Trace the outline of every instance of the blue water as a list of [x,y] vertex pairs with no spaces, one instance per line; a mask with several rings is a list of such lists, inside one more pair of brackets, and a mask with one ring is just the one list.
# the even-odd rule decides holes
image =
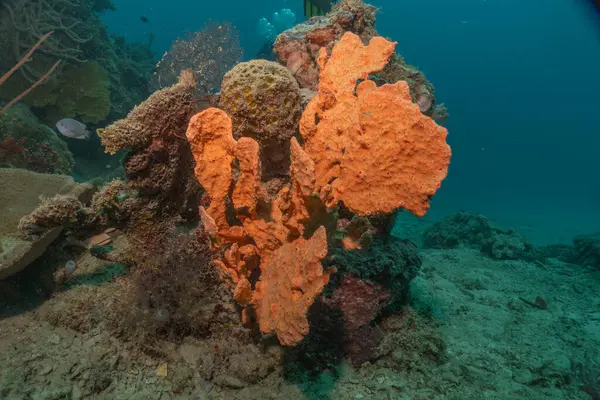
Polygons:
[[[502,223],[527,230],[534,242],[568,241],[574,234],[597,230],[600,225],[600,188],[598,152],[600,145],[600,72],[600,23],[585,0],[465,0],[450,2],[443,0],[378,0],[371,2],[380,8],[377,28],[381,34],[398,41],[397,51],[409,62],[419,67],[436,87],[438,101],[446,103],[451,115],[447,122],[453,155],[449,176],[434,199],[430,216],[437,217],[462,209],[483,213]],[[160,0],[114,0],[117,10],[103,17],[110,29],[132,41],[146,41],[150,31],[155,33],[154,49],[159,55],[167,49],[172,41],[186,31],[197,31],[209,19],[233,22],[239,30],[246,59],[253,58],[263,43],[256,31],[257,20],[285,7],[291,8],[302,21],[301,1],[283,0],[210,2],[179,0],[176,5]],[[150,20],[144,25],[138,18],[143,15]]]

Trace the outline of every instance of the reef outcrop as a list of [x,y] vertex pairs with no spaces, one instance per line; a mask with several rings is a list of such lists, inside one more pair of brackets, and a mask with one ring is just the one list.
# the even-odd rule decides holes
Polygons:
[[462,211],[434,224],[423,234],[423,241],[425,246],[431,248],[453,248],[463,246],[479,249],[483,253],[495,259],[520,259],[531,260],[534,256],[534,249],[524,236],[514,230],[506,230],[498,227],[489,221],[486,217]]
[[[354,90],[357,81],[383,68],[393,53],[395,44],[377,36],[364,46],[358,36],[347,32],[333,48],[329,57],[323,48],[319,54],[320,80],[317,94],[307,105],[300,122],[300,132],[304,142],[304,147],[294,137],[290,141],[290,182],[283,185],[276,195],[268,197],[262,183],[259,166],[259,145],[250,137],[233,138],[233,120],[222,110],[211,108],[193,116],[186,133],[196,162],[195,175],[210,197],[210,207],[200,206],[200,216],[212,241],[216,256],[214,261],[234,285],[234,298],[243,306],[246,323],[254,317],[263,333],[276,333],[283,345],[297,345],[308,332],[307,310],[329,280],[329,271],[324,271],[321,262],[328,254],[328,244],[335,243],[337,210],[343,203],[352,214],[365,216],[389,213],[403,207],[422,216],[429,206],[429,200],[445,177],[450,159],[450,148],[445,142],[447,131],[422,113],[411,100],[406,82],[379,87],[367,79]],[[239,167],[233,170],[234,160]]]

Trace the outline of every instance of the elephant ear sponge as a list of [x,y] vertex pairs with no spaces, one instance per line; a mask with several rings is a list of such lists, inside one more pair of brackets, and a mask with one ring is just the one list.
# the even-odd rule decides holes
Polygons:
[[290,72],[284,67],[274,62],[263,60],[253,60],[248,62],[240,63],[224,76],[220,94],[219,107],[231,117],[233,122],[233,135],[236,140],[243,136],[254,138],[261,144],[267,141],[285,142],[291,138],[296,131],[301,114],[301,106],[299,86]]
[[429,207],[429,201],[446,177],[452,151],[446,142],[447,130],[420,112],[419,106],[412,102],[408,84],[403,81],[378,87],[375,82],[367,79],[369,75],[382,69],[394,52],[395,44],[380,37],[373,38],[368,45],[363,45],[359,37],[348,31],[334,47],[328,59],[325,49],[321,49],[319,63],[321,72],[317,95],[307,105],[300,122],[300,131],[305,143],[304,149],[311,159],[315,160],[316,180],[315,191],[330,208],[342,201],[353,213],[363,216],[390,212],[402,207],[417,216],[424,216]]

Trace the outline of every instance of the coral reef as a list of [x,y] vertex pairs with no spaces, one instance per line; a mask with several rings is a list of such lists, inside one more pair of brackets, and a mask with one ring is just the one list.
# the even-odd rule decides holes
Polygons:
[[[406,361],[405,371],[419,368],[418,355],[429,361],[443,352],[443,346],[422,333],[424,324],[405,310],[391,319],[386,318],[407,301],[409,284],[422,263],[413,244],[389,236],[397,212],[403,208],[419,216],[427,212],[430,199],[445,178],[451,154],[446,139],[447,131],[421,112],[406,82],[378,85],[384,79],[375,77],[394,56],[395,44],[375,35],[374,10],[358,0],[345,0],[335,7],[336,24],[360,31],[362,38],[341,29],[312,49],[318,74],[317,92],[302,94],[292,72],[280,65],[260,60],[239,65],[224,77],[218,107],[196,112],[196,95],[211,93],[224,62],[219,65],[195,63],[194,71],[182,70],[177,83],[157,91],[125,117],[98,132],[108,153],[127,152],[122,161],[126,180],[115,180],[105,185],[90,201],[67,195],[49,197],[20,221],[20,233],[32,237],[68,228],[66,241],[55,244],[64,253],[54,277],[53,299],[39,308],[37,319],[76,330],[83,337],[103,334],[82,344],[93,349],[102,339],[129,346],[129,353],[161,361],[146,364],[150,379],[165,386],[154,394],[206,398],[279,398],[284,393],[300,393],[304,388],[276,380],[282,375],[298,384],[303,379],[342,379],[342,359],[347,356],[357,370],[365,362],[382,362],[392,369]],[[72,397],[114,395],[118,369],[131,371],[119,355],[109,354],[78,378]],[[215,39],[206,32],[191,37],[198,47],[181,41],[173,48],[192,57],[219,43],[199,43],[199,38]],[[179,67],[166,54],[159,67],[166,76]],[[101,64],[107,75],[112,86],[114,66]],[[393,393],[394,386],[378,391],[377,398]],[[90,7],[111,7],[105,2],[89,1]],[[23,143],[9,143],[11,155]],[[79,341],[71,340],[72,349],[80,349]],[[306,34],[318,42],[318,31]],[[348,398],[332,390],[332,398]],[[10,385],[9,396],[20,390]],[[97,55],[107,50],[99,44]],[[99,61],[90,57],[86,66]],[[95,234],[85,241],[83,233]],[[329,397],[314,393],[313,399]]]
[[504,230],[494,225],[484,216],[472,214],[462,211],[434,224],[423,234],[423,241],[425,246],[431,248],[451,248],[465,246],[479,249],[485,254],[496,259],[532,259],[534,255],[533,247],[521,234],[513,230]]
[[233,136],[236,140],[242,137],[250,137],[260,142],[271,139],[283,142],[289,140],[296,132],[301,113],[299,91],[298,84],[288,70],[276,63],[263,60],[253,60],[239,64],[225,74],[219,98],[219,108],[227,112],[233,123]]
[[[321,78],[317,95],[310,101],[300,120],[300,131],[304,140],[304,149],[294,137],[290,142],[290,184],[284,186],[270,199],[261,183],[258,142],[245,136],[234,140],[232,119],[223,111],[212,107],[193,116],[186,134],[196,161],[195,175],[210,197],[210,207],[200,206],[200,217],[216,251],[215,262],[235,285],[234,298],[243,306],[246,323],[255,317],[262,333],[275,332],[283,345],[297,345],[309,332],[306,311],[328,281],[329,273],[323,270],[320,262],[327,254],[326,220],[335,220],[340,202],[351,211],[362,215],[385,214],[404,207],[421,216],[427,211],[429,199],[445,177],[451,152],[445,141],[447,132],[421,113],[411,100],[404,82],[377,88],[373,81],[363,81],[355,92],[356,81],[384,67],[396,46],[382,38],[374,38],[366,47],[353,33],[346,33],[334,47],[328,60],[325,48],[320,53]],[[240,164],[237,176],[231,166],[235,159]],[[360,112],[368,112],[373,118],[361,119]],[[358,130],[366,132],[365,139],[358,140]],[[405,151],[396,147],[403,142]],[[330,244],[336,233],[330,232]],[[258,280],[254,271],[261,271]],[[386,120],[384,113],[392,113]]]
[[[45,74],[40,77],[27,88],[23,89],[20,93],[15,95],[0,111],[0,117],[11,107],[30,93],[34,89],[46,81],[46,80],[60,64],[60,60],[55,62]],[[0,86],[10,77],[26,63],[30,61],[31,58],[40,45],[52,35],[54,31],[51,31],[40,37],[37,43],[33,45],[29,51],[11,68],[5,74],[0,77]]]
[[107,152],[114,153],[121,150],[131,149],[123,161],[127,183],[118,182],[108,185],[96,198],[94,204],[98,207],[97,211],[106,216],[114,216],[118,218],[112,222],[121,226],[125,223],[133,226],[143,224],[147,228],[133,230],[138,234],[142,231],[147,240],[157,234],[147,231],[161,226],[160,222],[152,224],[152,220],[156,221],[165,221],[176,216],[182,216],[193,219],[197,217],[195,211],[201,195],[201,189],[193,174],[193,161],[188,142],[183,139],[188,119],[193,110],[192,94],[194,87],[194,75],[190,72],[185,70],[179,83],[170,88],[159,90],[137,107],[124,119],[118,121],[99,132]]
[[183,137],[193,106],[194,75],[189,71],[184,71],[179,83],[170,88],[159,90],[137,107],[124,119],[118,121],[99,132],[107,152],[114,153],[121,150],[130,149],[123,162],[127,181],[116,180],[103,187],[94,198],[90,207],[101,225],[118,227],[126,233],[131,245],[121,254],[110,257],[131,266],[134,271],[150,269],[169,247],[173,237],[173,233],[178,227],[199,220],[196,211],[202,195],[202,189],[194,177],[193,160],[189,144]]
[[179,340],[186,336],[203,337],[211,334],[214,328],[229,323],[227,319],[236,316],[231,293],[224,287],[216,269],[210,263],[207,240],[202,225],[194,229],[194,225],[198,222],[197,207],[201,199],[202,190],[194,175],[194,166],[189,144],[184,138],[189,117],[194,109],[193,94],[195,86],[194,73],[184,70],[178,83],[171,87],[157,91],[131,112],[127,117],[98,132],[107,152],[129,151],[123,162],[127,181],[115,180],[107,184],[94,197],[90,207],[100,226],[114,226],[124,230],[129,244],[122,250],[109,251],[101,256],[127,264],[130,268],[131,281],[124,296],[128,299],[125,306],[119,306],[116,315],[127,323],[115,327],[122,335],[136,337],[149,351],[156,338]]
[[[225,254],[225,260],[218,263],[236,284],[234,296],[241,305],[251,304],[263,333],[276,332],[282,344],[295,344],[309,331],[305,315],[315,297],[327,283],[328,275],[323,273],[320,262],[328,254],[325,228],[318,229],[311,239],[294,238],[281,217],[274,216],[271,222],[256,218],[257,205],[260,199],[266,200],[264,191],[260,185],[260,174],[258,168],[258,144],[250,138],[233,139],[231,119],[221,110],[211,108],[192,117],[187,134],[196,162],[196,176],[211,198],[211,206],[206,210],[201,205],[200,214],[206,230],[217,244],[234,242]],[[240,163],[240,176],[232,195],[232,202],[238,218],[244,222],[243,226],[229,226],[226,205],[232,180],[231,162],[236,155]],[[261,255],[260,269],[262,273],[253,292],[249,280],[257,263],[252,263],[252,254]],[[308,167],[302,157],[295,157],[292,151],[292,169]],[[274,204],[273,212],[282,214],[283,210]],[[294,192],[291,196],[301,196],[302,192]],[[290,191],[287,187],[279,194]],[[290,280],[290,275],[298,277]]]
[[99,223],[104,226],[112,225],[121,228],[125,228],[131,220],[135,220],[135,216],[144,209],[143,201],[139,197],[139,192],[120,179],[116,179],[103,186],[101,190],[94,195],[90,206],[98,215]]
[[35,58],[35,62],[25,64],[20,70],[21,75],[28,81],[35,81],[45,73],[49,65],[39,68],[39,66],[48,63],[52,65],[57,58],[81,63],[87,59],[80,47],[90,41],[99,28],[95,25],[89,23],[83,24],[79,13],[85,8],[90,6],[86,1],[80,1],[73,3],[67,0],[59,0],[51,2],[43,0],[30,1],[24,0],[9,0],[3,4],[5,12],[1,15],[7,35],[13,42],[11,46],[13,59],[16,63],[22,56],[21,49],[30,47],[39,38],[48,32],[55,31],[55,35],[47,41],[40,50],[43,56]]
[[[280,63],[286,66],[296,78],[302,88],[316,88],[319,78],[319,65],[318,61],[320,49],[324,46],[329,53],[336,42],[340,40],[345,32],[356,33],[365,44],[378,35],[375,29],[375,20],[376,8],[359,0],[343,0],[334,6],[332,11],[326,16],[314,17],[284,32],[277,37],[274,46],[274,51]],[[408,83],[412,100],[418,103],[422,112],[432,115],[435,104],[434,89],[432,83],[428,82],[423,73],[414,67],[406,64],[402,57],[395,55],[385,67],[373,76],[376,82],[391,83],[403,80]]]
[[77,220],[77,214],[83,210],[83,204],[74,196],[58,195],[51,198],[40,198],[41,204],[33,211],[21,219],[18,229],[24,236],[30,236],[35,234],[39,229],[52,228],[62,226]]
[[38,120],[25,105],[15,105],[0,117],[0,167],[22,168],[37,172],[46,173],[71,174],[74,164],[73,157],[66,145],[53,130],[42,124]]
[[107,40],[100,42],[95,50],[101,57],[112,61],[103,65],[109,74],[111,110],[107,120],[113,121],[123,117],[131,110],[147,98],[151,93],[148,89],[148,85],[155,67],[154,54],[148,44],[134,43],[126,43],[124,37],[114,36]]
[[153,91],[165,88],[175,84],[182,71],[189,69],[193,70],[196,76],[197,86],[195,92],[195,96],[206,96],[218,91],[221,81],[226,72],[241,60],[243,53],[236,28],[231,23],[219,23],[212,21],[204,26],[202,30],[193,33],[189,33],[185,39],[178,39],[174,41],[170,49],[164,54],[151,78],[150,86]]
[[287,69],[274,62],[262,60],[255,60],[239,64],[230,71],[226,73],[222,83],[218,106],[230,116],[233,122],[233,136],[236,140],[242,137],[249,137],[254,139],[259,143],[261,150],[261,162],[263,179],[268,180],[271,175],[285,175],[289,168],[289,148],[287,144],[289,140],[297,131],[301,113],[299,88],[297,82]]
[[301,87],[315,89],[319,80],[319,69],[317,60],[319,56],[320,48],[325,47],[330,52],[334,44],[342,37],[345,32],[351,32],[359,35],[365,44],[373,37],[377,36],[374,28],[376,8],[358,1],[341,1],[327,16],[315,17],[284,32],[278,36],[273,47],[278,60],[289,69],[298,81]]
[[312,304],[316,296],[321,293],[329,278],[328,274],[323,272],[321,262],[327,253],[326,230],[322,227],[308,240],[299,238],[290,243],[286,243],[271,254],[262,258],[260,267],[261,273],[251,300],[261,332],[265,333],[276,332],[280,343],[284,345],[292,345],[300,341],[309,331],[308,321],[306,317],[307,310]]

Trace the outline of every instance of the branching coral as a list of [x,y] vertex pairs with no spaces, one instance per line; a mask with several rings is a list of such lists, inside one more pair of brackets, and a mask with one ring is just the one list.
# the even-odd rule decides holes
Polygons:
[[[294,137],[290,140],[291,152],[290,183],[269,200],[261,184],[257,143],[251,138],[234,139],[231,119],[224,111],[211,108],[192,117],[186,134],[196,161],[196,176],[211,197],[210,208],[200,207],[200,215],[215,247],[228,246],[215,261],[236,285],[234,296],[241,305],[251,305],[244,310],[246,319],[254,312],[262,333],[275,332],[283,345],[296,345],[308,332],[307,311],[330,277],[321,264],[327,253],[328,240],[325,227],[320,223],[322,215],[309,205],[319,198],[332,210],[342,201],[350,210],[362,215],[389,213],[403,206],[419,216],[426,212],[429,199],[445,177],[450,157],[450,149],[445,142],[447,132],[421,113],[417,105],[412,103],[406,82],[376,88],[374,81],[363,81],[355,91],[357,81],[383,68],[393,53],[395,45],[382,38],[375,38],[365,47],[353,33],[346,33],[334,47],[328,61],[326,49],[321,50],[319,59],[321,74],[318,94],[311,100],[301,119],[300,130],[304,140],[304,149]],[[239,175],[235,181],[233,160],[239,161]],[[257,264],[260,271],[258,281],[253,285]]]

